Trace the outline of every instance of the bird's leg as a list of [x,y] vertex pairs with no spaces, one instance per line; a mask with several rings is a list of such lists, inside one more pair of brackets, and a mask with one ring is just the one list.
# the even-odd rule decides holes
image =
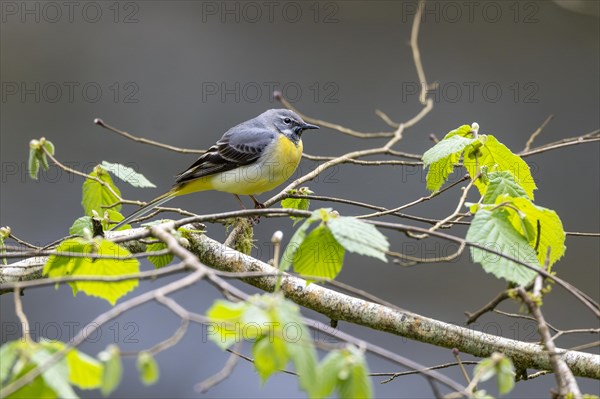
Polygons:
[[253,195],[249,195],[250,197],[253,201],[255,205],[255,209],[261,209],[265,208],[265,205],[257,200]]
[[[265,205],[257,200],[253,195],[249,195],[252,200],[253,200],[255,207],[255,209],[261,209],[265,208]],[[259,216],[255,216],[253,219],[253,223],[257,225],[260,221],[260,217]]]
[[237,200],[240,204],[242,208],[243,209],[247,209],[240,198],[237,194],[233,194]]

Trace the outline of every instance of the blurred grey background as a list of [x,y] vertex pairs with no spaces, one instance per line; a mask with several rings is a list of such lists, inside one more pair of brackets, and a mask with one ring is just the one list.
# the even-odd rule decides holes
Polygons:
[[[195,160],[194,155],[183,155],[128,141],[92,124],[97,116],[130,133],[184,147],[207,148],[229,127],[279,105],[272,97],[273,88],[280,90],[304,113],[366,132],[388,129],[373,112],[380,108],[397,121],[407,120],[418,112],[417,79],[408,42],[416,1],[299,1],[249,2],[227,1],[39,2],[1,1],[0,42],[2,96],[0,105],[1,161],[0,226],[10,226],[16,235],[33,243],[47,243],[67,234],[71,222],[81,215],[81,179],[62,172],[53,166],[35,182],[27,176],[28,141],[45,135],[56,145],[56,157],[70,166],[86,172],[103,160],[128,164],[147,176],[159,188],[142,190],[118,183],[126,198],[148,200],[168,189],[175,175]],[[407,133],[397,149],[420,154],[432,145],[429,134],[440,136],[462,124],[478,121],[482,132],[494,134],[513,151],[521,150],[530,134],[552,113],[555,117],[535,143],[539,144],[586,133],[599,127],[599,24],[596,1],[562,1],[564,8],[550,1],[484,1],[480,2],[429,2],[421,27],[420,46],[427,77],[440,83],[433,112]],[[426,316],[463,325],[464,311],[477,309],[506,286],[469,261],[468,254],[449,264],[424,264],[409,269],[349,254],[339,279]],[[205,342],[200,326],[193,326],[181,344],[158,355],[162,375],[157,386],[143,388],[137,376],[134,358],[125,360],[126,378],[112,397],[303,397],[294,377],[278,374],[262,386],[251,365],[241,360],[231,378],[206,394],[195,393],[193,385],[220,370],[227,357],[213,344]],[[567,231],[599,231],[598,200],[599,145],[595,144],[571,147],[527,158],[539,186],[535,202],[558,212]],[[318,194],[336,196],[393,207],[426,195],[423,171],[395,166],[365,167],[342,165],[307,185]],[[36,335],[68,340],[76,330],[109,307],[106,302],[80,294],[74,299],[69,287],[27,290],[23,303]],[[110,324],[81,348],[94,356],[109,343],[118,343],[125,352],[146,349],[172,334],[179,320],[157,305],[138,308]],[[596,238],[568,237],[566,256],[554,267],[559,275],[599,300],[599,246]],[[454,360],[450,351],[342,323],[338,327],[429,366]],[[547,319],[559,328],[599,327],[590,312],[557,287],[543,300]],[[332,155],[381,143],[350,138],[329,129],[304,134],[306,153]],[[472,328],[530,342],[537,339],[533,322],[486,315]],[[424,379],[415,375],[382,385],[374,378],[376,397],[429,398],[432,394]],[[239,209],[234,197],[220,193],[201,193],[173,201],[171,205],[202,213]],[[420,256],[444,255],[455,249],[442,242],[424,241],[415,246],[404,235],[387,232],[394,248]],[[255,231],[257,258],[269,260],[271,232],[281,228],[288,239],[293,231],[289,219],[262,221]],[[174,296],[191,310],[203,312],[220,294],[204,283]],[[442,217],[453,210],[461,192],[454,191],[409,211],[414,215]],[[552,375],[517,384],[510,398],[546,398],[555,380]],[[1,296],[2,342],[20,337],[11,296]],[[372,372],[397,371],[398,367],[370,356],[369,363]],[[588,336],[560,339],[559,346],[568,347],[598,339]],[[599,381],[581,379],[582,391],[599,394]],[[220,225],[209,225],[207,234],[219,240],[226,234]],[[344,215],[360,214],[362,209],[334,205]],[[143,282],[135,295],[164,282]],[[304,160],[299,173],[310,171],[317,164]],[[98,391],[82,392],[83,397],[100,397]],[[481,386],[497,395],[493,382]],[[446,373],[463,382],[457,369]],[[503,310],[518,311],[517,306],[505,304]],[[465,230],[457,227],[453,233],[464,237]],[[312,202],[311,208],[332,205]]]

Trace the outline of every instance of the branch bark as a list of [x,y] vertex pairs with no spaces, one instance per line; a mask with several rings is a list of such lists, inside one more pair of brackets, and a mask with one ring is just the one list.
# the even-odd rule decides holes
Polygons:
[[[307,285],[306,280],[285,273],[282,280],[281,289],[288,298],[300,305],[318,312],[333,319],[341,320],[438,346],[449,348],[456,348],[463,352],[479,357],[488,357],[494,352],[501,352],[510,357],[517,368],[531,368],[541,370],[551,369],[551,363],[547,353],[542,345],[518,341],[476,331],[419,315],[411,312],[394,309],[340,293],[315,284]],[[192,233],[189,237],[192,252],[198,256],[201,262],[220,270],[232,272],[253,272],[274,273],[278,271],[268,264],[229,248],[204,235]],[[600,379],[600,356],[557,348],[557,352],[561,353],[565,362],[576,376]],[[277,280],[275,276],[243,279],[248,283],[265,291],[273,291]]]
[[[307,285],[307,280],[285,273],[282,280],[281,290],[288,298],[300,305],[318,312],[333,319],[348,322],[438,346],[450,349],[454,348],[477,357],[487,357],[496,352],[502,352],[512,360],[516,367],[522,369],[531,368],[541,370],[553,369],[548,354],[542,345],[518,341],[480,332],[403,310],[395,309],[340,293],[316,284]],[[190,251],[196,255],[201,262],[219,270],[237,273],[262,273],[270,276],[250,277],[241,280],[270,293],[275,288],[278,270],[268,264],[230,248],[200,233],[190,233],[186,236],[190,243]],[[587,353],[557,348],[556,352],[561,354],[564,361],[575,376],[600,379],[600,356]],[[43,256],[22,261],[30,266],[26,279],[41,278],[41,267],[45,261]],[[146,229],[138,228],[124,231],[107,232],[107,238],[120,241],[127,237],[139,237]],[[132,252],[143,251],[145,246],[138,241],[129,241],[124,243]],[[186,230],[193,231],[194,225],[185,225]],[[22,281],[23,275],[21,270],[18,280]]]

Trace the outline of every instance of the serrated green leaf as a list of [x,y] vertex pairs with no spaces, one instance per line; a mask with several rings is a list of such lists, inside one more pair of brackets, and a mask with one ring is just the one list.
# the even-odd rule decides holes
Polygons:
[[445,139],[449,138],[456,135],[463,137],[467,137],[472,138],[473,134],[473,130],[472,126],[468,125],[464,124],[466,125],[462,125],[455,129],[449,132],[444,138]]
[[489,204],[494,203],[497,197],[503,195],[507,195],[511,197],[527,197],[527,193],[525,191],[516,181],[512,173],[508,171],[496,171],[487,174],[488,184],[483,199],[483,204]]
[[[463,161],[464,166],[472,177],[476,176],[479,168],[487,167],[487,169],[490,173],[496,171],[507,171],[512,174],[517,184],[526,192],[530,199],[534,199],[533,191],[537,188],[529,167],[525,161],[519,156],[511,152],[505,145],[501,143],[492,135],[480,135],[478,139],[478,143],[474,143],[465,150]],[[486,191],[486,184],[478,179],[475,184],[483,196]]]
[[[509,219],[513,227],[527,238],[530,246],[535,249],[537,243],[537,258],[541,266],[545,264],[548,248],[551,248],[549,262],[550,267],[564,255],[566,248],[565,244],[566,236],[561,220],[555,211],[535,205],[528,198],[511,198],[507,196],[502,196],[497,198],[497,203],[508,203],[518,209],[519,214],[509,207],[506,208],[510,215]],[[538,241],[537,232],[537,225],[538,221],[540,225],[540,236]]]
[[148,180],[145,176],[131,168],[118,163],[111,163],[104,160],[101,165],[103,168],[112,173],[121,180],[132,185],[132,186],[140,188],[152,188],[157,187]]
[[351,217],[339,217],[330,219],[327,223],[327,226],[338,243],[342,245],[347,251],[376,258],[381,260],[387,263],[386,253],[389,249],[389,243],[386,236],[379,232],[375,226],[358,219]]
[[334,279],[339,273],[343,265],[343,260],[345,251],[343,246],[338,243],[329,229],[325,225],[320,225],[308,234],[302,242],[294,255],[293,262],[294,271],[302,275],[310,277],[320,277],[330,279]]
[[101,352],[98,357],[103,363],[103,369],[101,391],[104,396],[107,396],[117,388],[122,378],[123,371],[119,348],[113,344],[107,347],[105,351]]
[[86,253],[91,252],[93,243],[90,241],[78,237],[65,240],[56,248],[56,251],[61,253],[61,255],[51,255],[44,267],[43,274],[52,277],[67,276],[73,273],[74,268],[76,267],[81,258],[72,258],[66,255],[73,253],[74,254]]
[[459,154],[476,139],[463,137],[459,135],[452,135],[446,137],[438,142],[434,146],[424,153],[422,159],[426,167],[440,160],[447,158],[451,155],[455,154]]
[[[90,241],[80,238],[74,238],[63,241],[55,251],[62,253],[77,253],[94,254],[119,258],[115,259],[106,258],[94,259],[83,257],[71,257],[62,255],[52,255],[44,267],[44,274],[50,277],[75,276],[115,276],[139,273],[139,261],[134,258],[122,259],[132,255],[129,251],[112,242],[100,237]],[[78,291],[83,291],[88,295],[103,298],[113,305],[121,297],[138,286],[138,279],[114,282],[92,281],[83,281],[69,282],[75,296]]]
[[40,165],[39,160],[37,156],[37,150],[32,148],[31,147],[29,151],[28,166],[29,174],[31,179],[36,180],[37,180]]
[[428,171],[426,178],[426,186],[428,190],[434,192],[440,189],[452,172],[453,172],[455,164],[460,160],[461,153],[457,153],[449,156],[431,164]]
[[[519,260],[532,266],[539,267],[535,252],[524,237],[512,226],[507,211],[500,209],[492,210],[480,209],[475,215],[467,233],[466,239],[471,242],[477,243],[483,246]],[[471,255],[474,262],[480,263],[486,272],[493,274],[498,278],[502,278],[520,285],[527,285],[537,274],[536,272],[505,258],[478,248],[471,247]]]
[[68,353],[67,358],[69,370],[69,381],[74,385],[82,389],[96,389],[101,387],[102,383],[103,366],[100,361],[74,349]]
[[69,229],[69,235],[75,235],[84,236],[84,230],[86,229],[90,232],[94,231],[93,230],[92,220],[90,216],[84,216],[75,220]]
[[252,349],[255,365],[263,383],[267,380],[269,376],[278,371],[284,369],[289,359],[289,355],[286,348],[286,343],[279,336],[273,336],[271,339],[269,336],[265,336],[255,342]]
[[[149,256],[148,259],[157,269],[163,267],[167,265],[172,261],[174,257],[172,253],[166,253],[168,254],[153,256]],[[154,243],[147,245],[147,252],[155,252],[162,251],[167,249],[167,245],[162,242],[158,243]]]
[[460,159],[461,154],[465,148],[475,141],[473,138],[465,137],[471,133],[471,126],[464,125],[448,133],[445,137],[425,153],[422,158],[425,167],[429,167],[426,179],[428,191],[438,191],[453,171],[455,165]]
[[141,381],[145,385],[152,385],[158,381],[159,375],[159,368],[157,363],[152,354],[148,352],[143,351],[139,353],[137,360],[137,366]]
[[[92,216],[92,211],[96,211],[100,215],[104,214],[104,207],[115,204],[119,199],[104,185],[93,179],[86,179],[83,185],[82,194],[82,205],[84,209],[84,213],[88,216]],[[90,176],[98,178],[113,190],[117,195],[121,195],[119,190],[114,184],[108,172],[100,166],[96,166],[91,174],[90,172]],[[120,211],[121,207],[121,203],[111,208],[116,211]]]

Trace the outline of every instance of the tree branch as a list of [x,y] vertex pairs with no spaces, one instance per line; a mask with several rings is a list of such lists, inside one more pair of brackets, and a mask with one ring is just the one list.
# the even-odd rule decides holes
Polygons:
[[[328,317],[387,332],[431,344],[448,348],[458,348],[461,352],[480,357],[488,357],[494,352],[501,352],[510,357],[518,368],[531,368],[542,370],[551,368],[548,355],[541,345],[522,342],[479,332],[419,315],[408,311],[401,311],[336,292],[315,284],[309,284],[303,279],[285,273],[281,288],[287,297],[300,305],[316,311]],[[220,243],[206,236],[193,233],[190,237],[191,250],[197,255],[202,262],[217,269],[233,272],[277,272],[272,266],[224,246]],[[575,375],[600,379],[600,356],[591,354],[564,350],[564,359]],[[244,279],[247,283],[266,291],[273,291],[277,280],[274,276]]]

